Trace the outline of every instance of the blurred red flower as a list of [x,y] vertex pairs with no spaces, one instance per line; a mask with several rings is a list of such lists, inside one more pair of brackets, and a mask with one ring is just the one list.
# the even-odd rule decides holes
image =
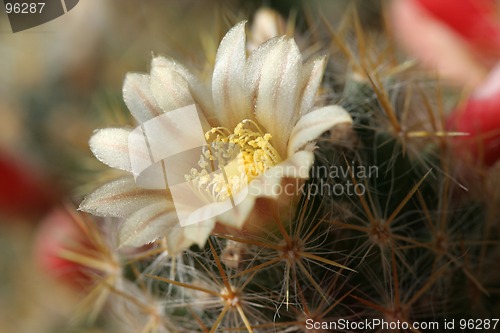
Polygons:
[[46,176],[39,172],[34,168],[17,157],[4,151],[0,150],[0,213],[4,215],[36,220],[50,209],[56,200],[56,192],[55,187]]
[[36,234],[34,250],[34,256],[38,265],[43,272],[72,288],[79,290],[83,287],[87,287],[91,284],[92,280],[89,274],[89,269],[74,261],[64,258],[62,255],[64,251],[89,251],[94,248],[83,231],[74,218],[67,210],[59,207],[50,212],[41,222]]
[[462,106],[452,112],[447,124],[450,130],[469,134],[469,136],[454,139],[454,149],[460,157],[468,156],[478,163],[490,166],[500,159],[500,64],[500,25],[500,19],[496,0],[395,0],[392,4],[391,13],[396,35],[404,48],[421,62],[423,66],[437,71],[441,77],[472,92],[469,100]]
[[496,6],[496,0],[417,0],[417,3],[426,10],[439,21],[445,24],[473,46],[479,48],[480,51],[496,56],[500,55],[500,23]]

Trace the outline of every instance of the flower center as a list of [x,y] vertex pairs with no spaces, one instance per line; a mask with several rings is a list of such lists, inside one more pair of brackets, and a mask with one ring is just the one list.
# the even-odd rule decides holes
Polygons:
[[227,200],[240,191],[253,179],[259,176],[269,168],[281,162],[279,154],[270,142],[272,136],[261,129],[254,121],[247,119],[238,124],[232,132],[224,127],[215,127],[205,133],[208,145],[204,147],[198,163],[199,169],[194,168],[184,177],[209,199],[215,197],[218,202]]

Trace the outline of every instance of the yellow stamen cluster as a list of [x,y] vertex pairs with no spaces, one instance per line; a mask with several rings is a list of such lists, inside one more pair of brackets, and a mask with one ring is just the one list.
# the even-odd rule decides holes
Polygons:
[[186,175],[186,180],[192,182],[195,186],[204,196],[208,195],[207,199],[214,198],[218,201],[227,200],[244,188],[248,182],[265,172],[268,168],[281,162],[280,156],[270,142],[272,137],[270,133],[265,133],[254,121],[247,119],[237,124],[232,134],[227,128],[221,127],[213,128],[204,134],[209,144],[203,150],[198,165],[202,170],[192,169],[190,174]]

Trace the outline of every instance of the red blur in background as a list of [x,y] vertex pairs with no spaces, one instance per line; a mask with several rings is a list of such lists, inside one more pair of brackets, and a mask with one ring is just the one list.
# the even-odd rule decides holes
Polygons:
[[34,257],[36,262],[40,269],[48,275],[72,289],[79,290],[87,288],[91,285],[93,280],[89,274],[89,269],[73,261],[67,259],[62,256],[63,251],[90,251],[94,248],[83,231],[73,217],[66,209],[59,207],[53,210],[41,221],[36,234],[34,249]]
[[48,176],[41,173],[34,167],[25,162],[18,157],[1,150],[0,151],[0,214],[7,217],[7,221],[10,217],[17,218],[34,220],[44,215],[54,204],[57,200],[57,187]]
[[481,51],[497,57],[500,55],[500,20],[497,11],[497,7],[496,0],[416,0],[420,6],[427,10],[430,14],[453,30],[474,47],[479,48]]
[[468,135],[452,137],[452,148],[459,159],[466,158],[473,164],[490,167],[500,159],[500,27],[499,2],[495,0],[394,0],[392,12],[396,35],[408,52],[419,60],[424,67],[438,72],[443,79],[466,90],[470,95],[466,101],[450,113],[446,124],[449,131],[464,133]]

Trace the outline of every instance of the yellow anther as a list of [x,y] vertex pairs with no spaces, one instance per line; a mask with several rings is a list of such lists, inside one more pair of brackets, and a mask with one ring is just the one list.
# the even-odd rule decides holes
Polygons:
[[[190,173],[185,176],[186,180],[192,182],[198,191],[205,192],[201,195],[209,193],[219,201],[225,201],[245,187],[249,181],[259,176],[269,168],[281,162],[280,156],[270,142],[272,135],[264,132],[255,121],[247,119],[238,124],[232,132],[223,127],[215,127],[206,132],[205,136],[209,144],[203,152],[198,163],[200,170],[192,169]],[[214,167],[214,163],[220,169],[224,168],[223,173],[215,173],[208,167]],[[238,164],[234,165],[229,163],[237,159],[241,160],[244,167]]]

